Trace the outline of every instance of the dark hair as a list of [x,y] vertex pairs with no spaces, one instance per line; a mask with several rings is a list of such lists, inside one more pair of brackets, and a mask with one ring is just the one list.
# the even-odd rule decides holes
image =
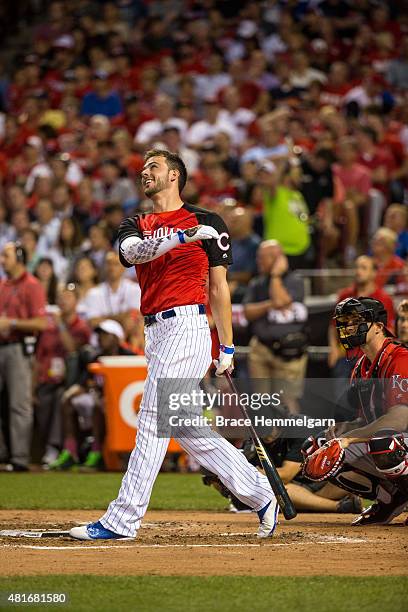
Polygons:
[[[66,217],[62,220],[59,234],[58,245],[59,248],[63,254],[66,252],[66,248],[73,249],[77,249],[81,246],[83,239],[81,227],[78,221],[75,217]],[[71,222],[73,230],[73,235],[70,240],[70,244],[68,245],[65,244],[62,237],[62,229],[63,223]]]
[[179,171],[179,177],[178,181],[179,191],[181,193],[186,183],[187,179],[187,172],[186,167],[182,159],[176,154],[164,149],[152,149],[147,151],[144,157],[145,162],[152,157],[159,156],[164,157],[167,165],[169,169]]
[[105,220],[101,220],[91,225],[88,231],[88,235],[89,234],[91,229],[95,228],[99,229],[108,242],[110,242],[110,230],[108,225]]
[[78,266],[81,261],[85,260],[89,262],[94,271],[94,275],[93,280],[96,286],[99,281],[99,272],[97,267],[93,259],[88,255],[82,255],[76,259],[73,268],[73,272],[70,278],[70,283],[77,285],[79,282],[77,274],[77,270]]
[[39,234],[37,230],[30,226],[22,230],[21,235],[22,236],[29,234],[34,238],[36,242],[38,242],[39,236]]
[[358,132],[359,131],[369,137],[373,142],[377,144],[378,140],[378,138],[377,134],[375,130],[369,126],[362,126],[358,128]]
[[55,273],[54,268],[54,264],[52,259],[47,257],[42,257],[38,262],[35,269],[34,274],[37,278],[39,278],[38,274],[38,270],[39,266],[43,263],[47,263],[51,267],[52,271],[52,275],[51,275],[47,290],[47,300],[48,304],[56,304],[57,298],[58,279]]
[[315,153],[315,157],[319,158],[323,160],[329,165],[333,164],[335,160],[335,157],[333,153],[330,149],[322,148],[318,149]]
[[114,212],[121,212],[122,214],[122,205],[116,202],[112,202],[112,203],[106,205],[104,209],[104,214],[107,215],[108,215]]

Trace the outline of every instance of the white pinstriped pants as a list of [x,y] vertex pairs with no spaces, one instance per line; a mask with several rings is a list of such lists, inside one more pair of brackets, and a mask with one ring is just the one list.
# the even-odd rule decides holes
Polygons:
[[[123,478],[118,497],[110,503],[106,512],[100,520],[104,527],[124,536],[135,536],[148,505],[154,483],[165,456],[170,438],[157,438],[157,380],[161,378],[176,379],[203,379],[211,362],[211,340],[207,317],[199,314],[196,306],[177,307],[178,316],[158,322],[146,328],[146,355],[148,363],[148,374],[140,410],[136,445],[130,457],[127,470]],[[178,437],[177,441],[199,464],[217,475],[233,494],[255,510],[260,510],[273,499],[273,493],[266,477],[247,461],[240,451],[223,438],[206,428],[201,428],[194,438],[194,428],[190,428],[188,437]],[[210,435],[202,436],[207,430]]]

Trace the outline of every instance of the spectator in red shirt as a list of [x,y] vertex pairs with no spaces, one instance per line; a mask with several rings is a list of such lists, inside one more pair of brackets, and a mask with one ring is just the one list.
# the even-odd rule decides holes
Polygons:
[[208,181],[202,193],[216,200],[221,201],[227,198],[237,198],[237,189],[232,180],[229,172],[225,165],[217,163],[211,168],[211,173],[208,177]]
[[388,198],[389,194],[389,189],[388,184],[391,178],[392,173],[396,166],[395,162],[388,148],[379,147],[377,134],[374,129],[368,126],[362,126],[357,129],[356,133],[357,145],[359,152],[359,162],[370,170],[373,184],[380,191]]
[[397,247],[398,237],[397,233],[385,227],[380,227],[372,238],[371,245],[373,256],[378,268],[376,283],[378,287],[382,287],[386,284],[395,284],[403,282],[403,272],[406,265],[404,261],[394,253]]
[[133,93],[124,98],[124,110],[123,114],[113,118],[112,123],[113,126],[117,126],[124,127],[133,138],[138,130],[141,124],[148,120],[152,119],[153,115],[144,113],[140,110],[139,98]]
[[82,63],[81,63],[74,68],[76,83],[76,89],[75,94],[78,99],[82,99],[85,94],[90,92],[92,88],[91,79],[91,72],[90,67]]
[[124,47],[117,47],[112,50],[111,55],[113,59],[113,76],[111,79],[112,86],[123,96],[131,94],[134,91],[138,89],[139,81],[139,70],[132,66],[131,57]]
[[353,284],[343,289],[339,292],[337,301],[341,301],[349,297],[357,297],[361,296],[370,297],[378,300],[382,302],[387,312],[388,323],[392,329],[395,317],[393,302],[388,293],[382,288],[378,286],[376,281],[377,275],[377,266],[373,258],[366,255],[362,255],[356,259]]
[[[240,59],[236,59],[230,63],[228,72],[231,78],[231,84],[238,88],[239,96],[239,106],[251,109],[254,109],[263,90],[260,86],[253,81],[249,79],[247,73],[244,61]],[[221,94],[222,96],[222,89]]]
[[0,151],[6,155],[10,159],[15,157],[21,154],[24,143],[26,139],[26,134],[23,132],[18,124],[17,118],[12,115],[7,115],[5,119],[4,128],[0,145]]
[[45,451],[42,461],[43,466],[47,467],[51,462],[55,461],[62,447],[61,400],[64,389],[75,382],[76,358],[76,352],[90,340],[91,331],[87,323],[79,318],[76,311],[77,303],[77,298],[74,286],[67,286],[58,291],[57,306],[48,309],[47,328],[41,333],[36,352],[36,374],[37,378],[36,395],[37,404],[35,414],[38,431]]
[[360,234],[360,221],[365,219],[367,215],[362,212],[368,209],[369,203],[370,191],[372,188],[372,184],[369,170],[357,161],[357,149],[355,141],[349,137],[345,137],[340,140],[337,150],[338,163],[333,164],[333,174],[340,182],[345,191],[345,196],[337,205],[337,210],[336,218],[344,216],[346,220],[346,238],[347,242],[346,253],[346,260],[351,261],[355,258],[357,242]]
[[[382,288],[379,288],[376,282],[377,272],[377,266],[373,258],[365,255],[357,258],[355,262],[354,276],[354,280],[353,284],[339,291],[337,298],[337,303],[349,297],[358,297],[362,296],[377,299],[383,303],[388,315],[388,323],[391,329],[393,328],[395,315],[392,299]],[[330,350],[328,358],[328,363],[333,378],[338,379],[335,383],[335,394],[338,398],[346,387],[345,380],[349,378],[351,374],[355,360],[346,358],[346,353],[344,348],[339,342],[337,332],[333,321],[331,321],[328,332],[329,346]]]
[[324,85],[320,97],[320,102],[324,105],[329,104],[339,109],[343,106],[344,97],[350,90],[352,86],[350,79],[349,68],[345,62],[337,61],[330,66],[330,69],[328,75],[328,80]]
[[0,383],[2,388],[6,387],[8,394],[8,408],[10,447],[8,451],[0,432],[0,461],[10,457],[10,463],[6,467],[6,471],[27,471],[29,462],[33,416],[32,409],[32,377],[31,358],[34,346],[31,338],[46,328],[45,312],[46,300],[45,293],[39,281],[26,271],[26,254],[22,246],[7,242],[2,251],[0,262],[8,278],[0,281]]
[[135,92],[139,100],[140,111],[145,115],[151,115],[155,99],[157,95],[157,87],[159,75],[158,71],[152,67],[145,67],[140,75],[140,82],[138,90]]
[[134,179],[138,176],[142,169],[144,162],[142,156],[132,150],[132,140],[130,134],[126,129],[120,128],[113,133],[112,140],[114,148],[114,156],[122,171],[122,172],[126,172],[127,176]]
[[63,114],[64,125],[59,128],[58,143],[58,147],[63,151],[75,153],[78,138],[86,130],[86,123],[79,117],[80,103],[76,97],[70,96],[64,96],[61,102],[60,108]]
[[371,14],[371,19],[369,23],[370,27],[375,33],[388,32],[392,34],[395,46],[397,46],[401,38],[401,29],[398,22],[390,19],[390,7],[385,3],[379,3],[374,8]]
[[386,121],[379,111],[374,110],[365,112],[365,118],[367,125],[373,128],[377,134],[378,148],[391,156],[393,162],[393,166],[389,175],[389,184],[390,198],[392,202],[404,202],[404,183],[408,176],[408,156],[405,155],[404,147],[400,137],[396,132],[388,127]]

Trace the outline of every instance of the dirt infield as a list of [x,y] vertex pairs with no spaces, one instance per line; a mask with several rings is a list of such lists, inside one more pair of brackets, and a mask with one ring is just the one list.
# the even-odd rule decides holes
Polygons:
[[[349,515],[322,515],[302,514],[290,522],[282,521],[274,538],[260,542],[255,537],[256,517],[250,514],[239,514],[196,512],[160,512],[152,511],[147,514],[137,539],[113,542],[80,542],[66,537],[41,539],[0,537],[0,575],[82,574],[127,575],[149,574],[164,575],[276,575],[283,576],[306,575],[408,575],[408,527],[402,526],[406,515],[401,516],[389,527],[351,528]],[[0,529],[67,529],[74,525],[97,519],[98,511],[38,511],[2,510],[0,514]]]

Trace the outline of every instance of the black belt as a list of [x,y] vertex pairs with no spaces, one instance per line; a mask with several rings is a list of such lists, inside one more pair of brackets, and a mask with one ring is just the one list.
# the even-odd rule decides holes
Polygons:
[[[160,313],[148,315],[144,315],[144,322],[145,326],[149,326],[161,320],[165,320],[177,316],[177,312],[173,309],[169,309]],[[205,305],[199,303],[198,308],[198,314],[205,314],[206,312]]]
[[17,345],[21,344],[21,341],[13,341],[9,342],[0,342],[0,348],[7,346],[13,345]]

